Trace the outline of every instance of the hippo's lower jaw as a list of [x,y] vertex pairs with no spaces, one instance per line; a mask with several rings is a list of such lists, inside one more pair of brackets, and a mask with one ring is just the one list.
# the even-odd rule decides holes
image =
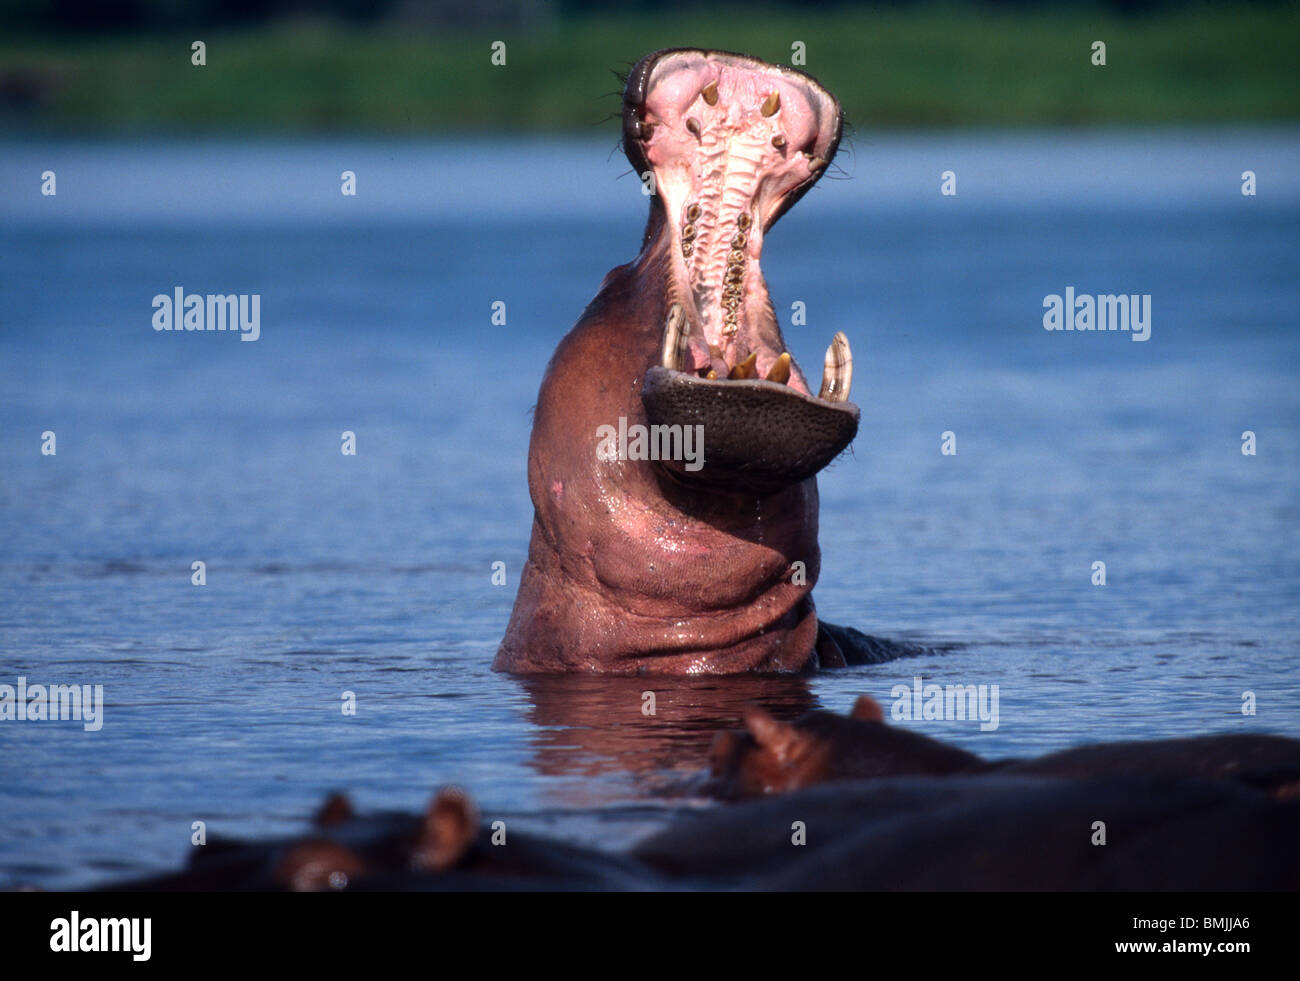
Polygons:
[[698,426],[703,439],[698,473],[672,459],[663,464],[680,476],[725,487],[743,486],[753,491],[773,491],[812,477],[833,460],[855,437],[859,421],[859,408],[849,403],[834,403],[796,392],[781,383],[765,380],[734,381],[710,380],[655,365],[647,371],[641,395],[649,423],[662,426]]
[[[651,171],[668,238],[666,311],[657,361],[647,370],[641,396],[651,425],[702,426],[704,467],[692,479],[768,491],[809,478],[837,456],[856,435],[860,411],[848,402],[852,378],[852,357],[847,337],[839,332],[828,349],[819,394],[814,396],[797,364],[786,350],[759,265],[764,233],[818,179],[836,150],[843,122],[837,101],[810,77],[730,53],[683,50],[652,53],[632,69],[625,94],[624,143],[630,160],[644,176]],[[685,477],[682,466],[667,466]]]

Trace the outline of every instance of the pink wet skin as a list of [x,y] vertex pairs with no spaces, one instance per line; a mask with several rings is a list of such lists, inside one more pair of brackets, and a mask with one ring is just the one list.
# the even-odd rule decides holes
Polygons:
[[[838,105],[805,77],[725,54],[684,53],[660,61],[651,72],[642,119],[650,134],[643,147],[669,220],[677,266],[672,300],[684,303],[691,326],[687,370],[698,373],[711,368],[724,379],[732,366],[757,352],[757,377],[765,379],[784,348],[759,265],[764,232],[776,217],[783,197],[816,177],[835,147],[840,123]],[[726,329],[725,284],[729,266],[743,269],[734,334]],[[810,394],[806,378],[794,364],[788,384],[799,393]],[[698,217],[691,221],[692,207],[698,208]]]
[[[763,235],[780,214],[816,179],[834,152],[841,122],[838,104],[809,78],[738,55],[696,51],[659,52],[639,64],[629,81],[623,120],[625,148],[638,173],[651,168],[657,184],[641,252],[632,262],[611,270],[577,324],[561,341],[545,372],[535,410],[529,456],[529,487],[535,514],[527,562],[494,669],[522,673],[708,674],[797,673],[818,667],[818,624],[811,594],[819,572],[817,486],[813,476],[758,491],[740,476],[724,489],[676,478],[659,463],[639,460],[597,461],[597,429],[624,420],[631,426],[647,424],[641,389],[648,370],[660,364],[667,314],[680,303],[690,322],[688,371],[715,370],[720,378],[753,353],[761,380],[786,349],[758,266]],[[727,330],[727,267],[738,265],[734,327]],[[807,381],[792,363],[790,399],[810,398]],[[750,216],[743,245],[731,246],[744,216]]]

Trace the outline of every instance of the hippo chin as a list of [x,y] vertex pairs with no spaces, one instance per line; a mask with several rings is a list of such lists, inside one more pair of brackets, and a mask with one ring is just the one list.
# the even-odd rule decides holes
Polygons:
[[[527,565],[494,669],[522,673],[588,672],[681,674],[794,673],[855,659],[855,637],[819,627],[811,594],[819,572],[817,472],[849,446],[858,429],[859,409],[848,402],[852,365],[848,339],[834,335],[817,395],[785,347],[759,264],[764,237],[777,219],[815,183],[837,150],[843,121],[839,103],[810,77],[744,56],[703,50],[666,50],[647,56],[632,69],[624,93],[623,146],[638,175],[655,179],[647,228],[638,258],[609,272],[598,294],[555,352],[540,388],[529,452],[529,485],[535,513]],[[882,659],[863,636],[864,659]]]

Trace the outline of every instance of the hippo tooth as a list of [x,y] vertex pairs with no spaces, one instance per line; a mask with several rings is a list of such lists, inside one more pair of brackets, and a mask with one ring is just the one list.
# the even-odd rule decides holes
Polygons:
[[852,373],[852,356],[847,336],[842,332],[837,332],[826,352],[823,377],[819,398],[832,402],[846,402],[851,391]]
[[701,128],[699,122],[693,118],[688,118],[686,121],[686,127],[689,132],[696,137],[699,138],[701,134]]
[[752,352],[744,361],[738,363],[732,367],[729,374],[729,378],[734,379],[748,379],[756,376],[756,366],[757,352]]
[[772,91],[761,105],[761,112],[764,117],[769,117],[775,114],[778,110],[780,106],[780,98],[778,92]]
[[707,104],[712,106],[717,104],[719,97],[718,87],[716,81],[711,81],[702,89],[701,94]]
[[662,342],[661,361],[663,367],[679,371],[683,370],[687,358],[690,326],[682,304],[672,304],[666,319]]
[[787,352],[780,355],[769,370],[767,376],[767,380],[783,384],[787,383],[791,373],[791,355]]
[[771,145],[776,149],[783,149],[786,144],[786,138],[781,134],[779,133],[772,136],[771,141]]

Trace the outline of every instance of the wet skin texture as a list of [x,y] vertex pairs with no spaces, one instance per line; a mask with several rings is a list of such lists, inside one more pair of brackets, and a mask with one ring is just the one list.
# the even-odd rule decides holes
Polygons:
[[[653,173],[657,183],[641,252],[634,261],[611,271],[576,326],[559,344],[540,387],[529,451],[529,488],[535,511],[527,564],[494,669],[519,673],[713,674],[788,673],[897,656],[906,652],[851,631],[820,628],[810,594],[819,573],[817,470],[845,448],[857,430],[858,409],[847,401],[852,369],[847,340],[833,342],[821,394],[813,395],[798,365],[788,358],[759,267],[762,239],[776,219],[816,181],[837,149],[842,124],[838,103],[809,77],[738,55],[680,49],[652,54],[631,70],[624,99],[624,147],[638,174]],[[597,459],[600,426],[618,427],[621,417],[629,425],[704,426],[704,467],[692,472],[683,461]]]

